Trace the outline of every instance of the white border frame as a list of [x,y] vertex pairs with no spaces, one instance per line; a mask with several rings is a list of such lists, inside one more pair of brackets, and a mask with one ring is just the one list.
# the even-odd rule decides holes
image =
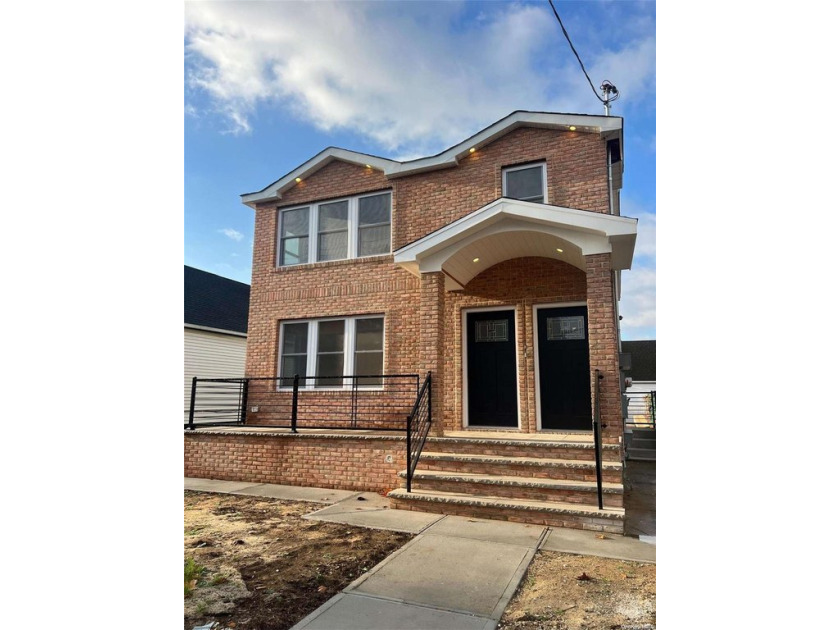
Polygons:
[[511,197],[507,197],[506,173],[534,168],[538,166],[541,167],[542,175],[543,201],[539,202],[520,200],[530,203],[540,203],[546,205],[548,204],[547,177],[547,166],[545,161],[538,161],[528,163],[515,165],[506,167],[502,167],[502,196],[506,198],[515,199]]
[[[352,374],[355,366],[356,321],[360,319],[370,319],[381,318],[383,322],[383,374],[385,373],[387,326],[385,313],[370,313],[347,316],[334,316],[319,318],[301,318],[278,321],[278,349],[276,369],[277,391],[290,391],[293,386],[281,386],[279,382],[281,378],[283,338],[283,326],[287,324],[304,323],[308,324],[307,335],[307,349],[306,372],[304,376],[314,374],[315,365],[310,365],[317,360],[317,326],[318,322],[335,321],[345,321],[344,358],[344,374]],[[317,387],[312,383],[301,386],[299,390],[324,392],[335,391],[348,391],[352,389],[352,383],[346,383],[340,386]],[[358,391],[385,391],[385,378],[381,385],[358,385]]]
[[[586,320],[587,322],[587,344],[589,341],[589,333],[588,326],[589,320],[588,309],[588,305],[586,301],[576,301],[574,302],[550,303],[541,303],[532,305],[532,326],[534,354],[534,375],[535,397],[536,429],[537,433],[543,431],[541,413],[541,399],[539,365],[539,343],[537,311],[540,309],[553,308],[570,308],[583,306],[587,308]],[[548,432],[583,433],[589,432],[586,430],[574,430],[544,429]],[[590,397],[591,395],[591,373],[590,375]]]
[[515,370],[515,383],[517,399],[517,430],[522,431],[522,410],[519,377],[519,342],[518,329],[520,317],[517,304],[499,306],[462,308],[461,313],[462,373],[462,428],[467,429],[491,429],[501,431],[510,430],[514,428],[488,425],[470,425],[468,415],[468,402],[469,398],[468,383],[467,328],[467,313],[499,311],[514,311],[514,332]]
[[[297,206],[277,207],[277,216],[275,268],[281,269],[292,268],[308,264],[329,263],[347,260],[362,260],[379,256],[393,254],[394,233],[394,200],[393,189],[389,189],[313,202]],[[358,236],[359,224],[358,220],[359,200],[363,198],[378,196],[386,194],[390,196],[390,239],[388,251],[382,253],[363,256],[358,256]],[[347,202],[347,219],[348,235],[347,257],[328,260],[318,260],[318,251],[319,241],[318,222],[320,205]],[[293,264],[281,264],[282,246],[282,216],[284,212],[307,209],[309,213],[309,232],[307,238],[309,242],[308,257],[307,261]]]

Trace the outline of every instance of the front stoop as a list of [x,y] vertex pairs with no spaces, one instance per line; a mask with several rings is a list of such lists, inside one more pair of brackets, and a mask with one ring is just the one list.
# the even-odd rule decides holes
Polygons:
[[602,445],[602,471],[604,510],[598,510],[594,444],[581,436],[556,442],[543,440],[468,438],[430,438],[414,472],[411,494],[405,490],[405,470],[400,473],[402,487],[388,493],[392,508],[492,519],[623,534],[624,522],[621,445]]

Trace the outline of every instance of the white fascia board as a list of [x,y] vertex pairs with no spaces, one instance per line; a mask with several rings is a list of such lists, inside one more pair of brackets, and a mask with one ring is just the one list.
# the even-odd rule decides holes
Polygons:
[[445,248],[453,241],[459,242],[507,216],[524,219],[548,226],[553,226],[610,237],[632,234],[635,242],[637,219],[543,204],[501,198],[398,250],[394,254],[394,263],[400,263],[416,261],[418,257],[425,257]]
[[220,329],[211,327],[197,325],[185,323],[184,326],[185,329],[189,329],[210,332],[239,337],[246,338],[247,334],[242,332],[224,329]]
[[398,177],[433,170],[457,166],[458,160],[468,154],[471,148],[479,148],[522,126],[556,129],[567,129],[571,126],[576,126],[580,132],[599,133],[602,138],[622,137],[623,119],[619,117],[575,114],[517,111],[438,155],[407,162],[399,162],[335,147],[329,147],[305,163],[261,191],[241,195],[241,202],[252,207],[258,202],[281,198],[283,191],[294,184],[297,177],[304,178],[321,168],[334,159],[338,159],[363,166],[367,164],[383,171],[387,178]]
[[573,126],[584,132],[593,131],[600,133],[602,137],[609,137],[623,130],[621,117],[591,116],[584,115],[518,111],[499,121],[475,135],[436,156],[396,164],[385,172],[388,177],[397,177],[434,169],[457,165],[459,159],[469,154],[471,148],[477,149],[522,126],[563,129]]
[[533,221],[518,219],[509,219],[501,221],[482,223],[482,228],[461,239],[449,241],[445,247],[423,255],[419,263],[419,272],[437,271],[441,269],[447,260],[463,248],[477,241],[499,234],[513,232],[539,232],[557,237],[571,244],[580,249],[581,255],[588,255],[612,252],[611,244],[603,234],[597,234],[570,228],[560,225],[538,225]]
[[339,160],[362,166],[369,165],[374,168],[387,172],[389,168],[399,163],[387,159],[335,147],[329,147],[261,191],[241,195],[242,203],[252,206],[259,202],[282,198],[282,193],[296,183],[296,178],[304,179],[325,166],[334,160]]

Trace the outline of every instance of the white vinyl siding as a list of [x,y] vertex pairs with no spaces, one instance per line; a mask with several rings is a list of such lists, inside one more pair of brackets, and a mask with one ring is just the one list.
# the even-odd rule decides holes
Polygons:
[[240,378],[245,376],[246,337],[185,328],[184,333],[184,423],[188,421],[192,380],[194,376],[201,378]]

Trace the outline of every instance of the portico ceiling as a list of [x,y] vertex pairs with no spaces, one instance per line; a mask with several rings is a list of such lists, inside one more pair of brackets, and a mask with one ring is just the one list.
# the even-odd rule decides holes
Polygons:
[[610,253],[612,269],[630,269],[635,244],[637,219],[502,198],[396,251],[393,257],[396,263],[418,276],[423,272],[442,271],[446,274],[446,290],[459,290],[481,272],[503,261],[521,257],[538,256],[564,261],[585,271],[584,255]]

